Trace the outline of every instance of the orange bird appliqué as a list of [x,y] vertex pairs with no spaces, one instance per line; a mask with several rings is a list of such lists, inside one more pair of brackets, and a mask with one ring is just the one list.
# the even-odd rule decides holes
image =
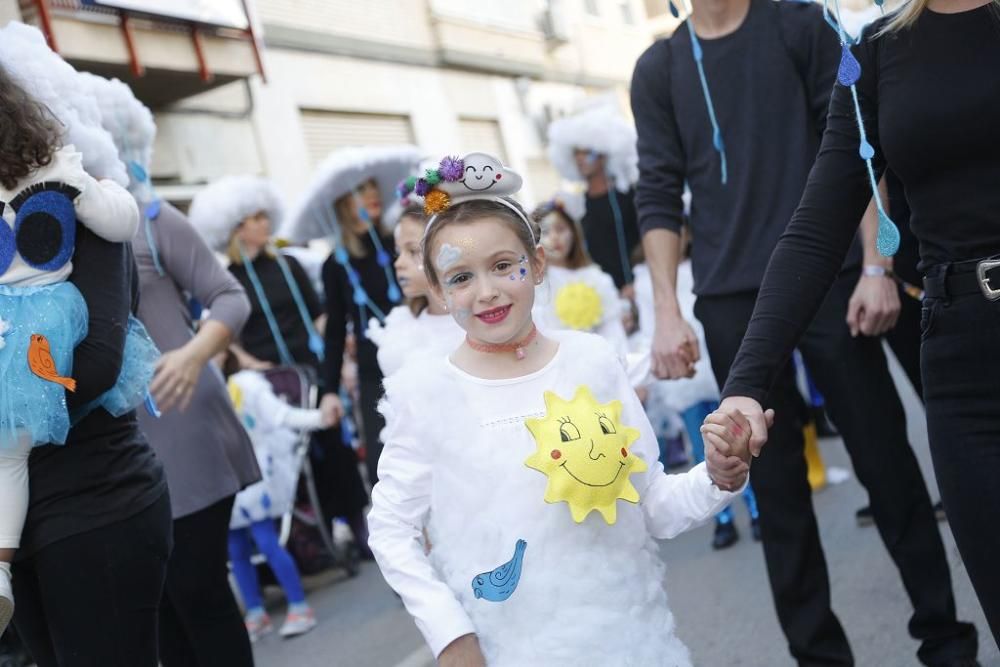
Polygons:
[[32,334],[27,354],[29,367],[33,373],[44,380],[58,384],[71,392],[76,392],[76,381],[71,378],[59,376],[53,359],[51,355],[49,342],[46,337],[40,334]]

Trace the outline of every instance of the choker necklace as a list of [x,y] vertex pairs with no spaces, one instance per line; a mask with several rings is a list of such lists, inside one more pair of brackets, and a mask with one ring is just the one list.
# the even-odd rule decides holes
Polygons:
[[514,352],[516,356],[517,360],[522,360],[526,357],[525,348],[533,342],[538,334],[537,327],[533,324],[532,328],[525,338],[514,343],[496,344],[479,342],[467,335],[465,340],[471,348],[477,352],[490,353],[501,353]]

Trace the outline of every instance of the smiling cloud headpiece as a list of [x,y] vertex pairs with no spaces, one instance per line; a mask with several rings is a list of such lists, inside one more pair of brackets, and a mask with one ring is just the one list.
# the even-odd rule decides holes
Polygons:
[[533,241],[537,242],[533,228],[523,211],[508,198],[519,191],[524,181],[518,173],[503,165],[499,159],[486,153],[475,152],[468,154],[462,158],[450,157],[443,158],[436,169],[427,169],[423,177],[412,177],[400,184],[398,194],[401,199],[412,193],[423,198],[425,215],[431,216],[426,229],[430,230],[439,214],[452,206],[474,200],[494,201],[514,211],[527,227]]

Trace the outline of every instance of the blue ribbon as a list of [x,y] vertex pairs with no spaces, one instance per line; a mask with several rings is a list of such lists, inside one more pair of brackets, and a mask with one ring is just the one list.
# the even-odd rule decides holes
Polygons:
[[283,365],[289,366],[294,365],[294,360],[288,349],[287,344],[279,328],[267,297],[257,274],[241,243],[237,242],[243,264],[263,311]]

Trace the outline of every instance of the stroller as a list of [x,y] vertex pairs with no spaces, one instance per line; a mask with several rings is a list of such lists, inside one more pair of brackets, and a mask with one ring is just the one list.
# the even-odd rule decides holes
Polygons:
[[[359,555],[350,543],[338,547],[333,537],[331,517],[326,517],[321,504],[310,455],[312,437],[311,433],[301,433],[294,450],[294,456],[299,474],[295,499],[281,514],[279,534],[280,543],[289,550],[303,574],[313,574],[323,569],[336,568],[343,569],[350,578],[359,573]],[[282,366],[266,370],[263,374],[271,385],[275,394],[294,407],[312,409],[318,404],[318,388],[312,369],[302,366]],[[258,554],[254,563],[263,563],[263,557]]]

